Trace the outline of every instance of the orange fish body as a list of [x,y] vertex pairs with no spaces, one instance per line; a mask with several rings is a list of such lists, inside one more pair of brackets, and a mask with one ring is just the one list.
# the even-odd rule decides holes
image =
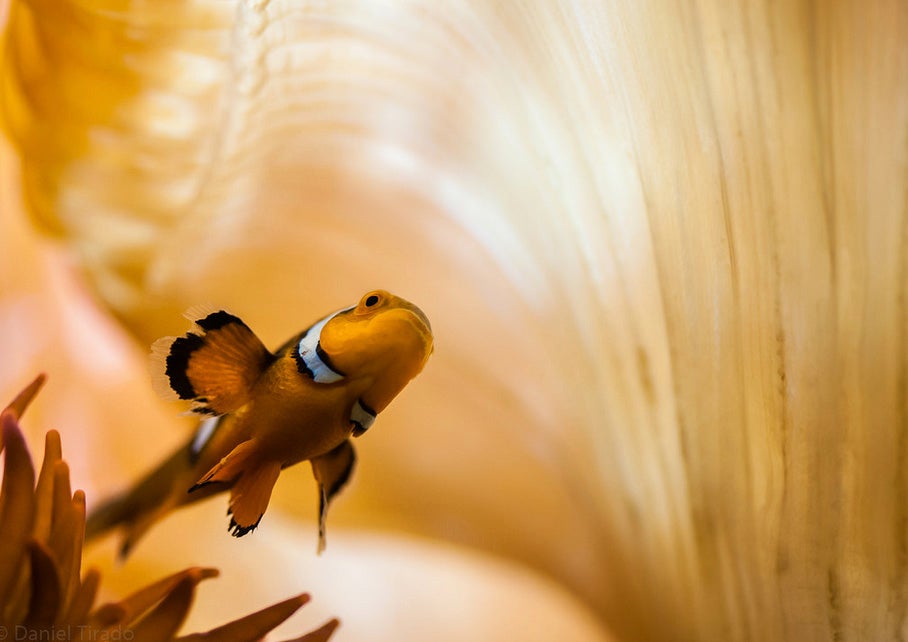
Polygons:
[[94,537],[118,525],[125,526],[124,555],[150,526],[173,509],[223,491],[230,491],[230,532],[239,537],[255,529],[267,507],[273,487],[282,469],[308,459],[319,487],[319,550],[323,549],[327,506],[349,479],[356,459],[351,440],[367,431],[377,416],[424,366],[433,348],[431,328],[426,316],[416,306],[383,290],[367,293],[356,306],[331,314],[291,339],[273,355],[240,319],[222,310],[196,317],[194,330],[181,337],[158,340],[153,349],[161,374],[157,386],[167,395],[192,402],[192,411],[207,415],[192,439],[128,492],[108,502],[89,515],[86,537]]

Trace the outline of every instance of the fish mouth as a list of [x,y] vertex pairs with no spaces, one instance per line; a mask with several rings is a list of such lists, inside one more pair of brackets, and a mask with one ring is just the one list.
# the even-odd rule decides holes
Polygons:
[[431,325],[425,313],[417,306],[405,300],[400,300],[395,308],[385,311],[372,319],[371,323],[375,323],[381,326],[390,327],[396,324],[403,323],[420,338],[425,350],[426,357],[434,350],[434,340]]
[[430,322],[424,312],[415,305],[407,303],[396,309],[386,312],[384,316],[386,320],[404,321],[415,328],[419,334],[431,341],[433,335]]
[[422,310],[417,306],[413,304],[408,304],[410,305],[409,309],[422,323],[425,327],[426,333],[430,336],[432,336],[432,331],[431,324],[428,318]]

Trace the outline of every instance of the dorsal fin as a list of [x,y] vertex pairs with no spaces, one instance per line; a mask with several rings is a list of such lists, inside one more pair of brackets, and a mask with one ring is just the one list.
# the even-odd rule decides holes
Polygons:
[[166,398],[177,398],[191,401],[193,412],[215,415],[221,415],[237,409],[249,401],[252,387],[274,358],[258,338],[241,319],[223,310],[205,312],[193,310],[194,328],[181,337],[167,337],[157,340],[152,347],[152,357],[155,388]]

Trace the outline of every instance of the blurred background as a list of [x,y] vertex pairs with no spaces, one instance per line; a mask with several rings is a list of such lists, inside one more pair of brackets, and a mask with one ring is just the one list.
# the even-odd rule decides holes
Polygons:
[[0,97],[6,138],[0,153],[0,392],[9,397],[39,370],[50,373],[49,384],[26,423],[33,446],[47,427],[60,428],[74,481],[95,501],[127,485],[193,430],[179,409],[153,398],[146,369],[147,347],[155,338],[187,329],[181,311],[203,302],[226,307],[242,317],[270,347],[374,287],[386,288],[418,304],[432,321],[437,347],[427,367],[358,444],[359,466],[353,483],[331,510],[328,552],[316,559],[316,489],[306,465],[283,474],[266,521],[254,536],[237,542],[225,536],[221,499],[173,516],[156,527],[125,566],[113,568],[114,541],[91,549],[111,592],[192,563],[221,566],[225,576],[201,594],[195,623],[222,621],[224,609],[240,610],[239,584],[264,605],[303,589],[316,596],[307,616],[338,615],[345,623],[336,640],[834,640],[900,639],[908,634],[908,505],[906,499],[905,169],[908,152],[908,8],[899,2],[556,2],[196,1],[31,0],[6,4]]

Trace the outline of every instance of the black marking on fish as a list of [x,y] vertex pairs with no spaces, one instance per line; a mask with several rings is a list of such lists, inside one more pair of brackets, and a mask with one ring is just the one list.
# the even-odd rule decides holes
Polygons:
[[291,350],[298,370],[298,371],[309,378],[314,380],[315,376],[311,369],[307,365],[297,346]]
[[316,353],[326,367],[341,377],[346,377],[345,373],[336,368],[332,362],[329,356],[322,348],[319,341],[316,345]]
[[359,404],[362,408],[365,411],[374,418],[377,417],[377,412],[365,403],[360,399],[358,399]]
[[258,526],[263,516],[264,515],[260,515],[257,521],[252,525],[245,527],[239,525],[232,516],[232,510],[228,510],[227,514],[231,517],[228,529],[232,536],[237,538],[242,537],[249,533],[254,531]]
[[371,426],[378,414],[360,399],[357,399],[351,411],[351,416],[350,420],[353,427],[352,432],[353,437],[358,437],[365,433]]
[[206,331],[216,330],[232,323],[237,323],[247,328],[249,327],[238,317],[223,310],[208,314],[204,319],[197,320],[196,324]]
[[203,337],[195,334],[188,334],[174,340],[167,357],[165,373],[173,390],[181,399],[188,400],[195,398],[196,393],[187,375],[188,366],[192,353],[202,347],[205,343]]
[[327,496],[326,500],[330,501],[350,479],[355,468],[356,462],[356,456],[354,452],[349,465],[343,473],[327,491]]
[[217,417],[218,413],[211,409],[207,407],[202,406],[192,407],[191,412],[197,414],[204,415],[210,417]]

